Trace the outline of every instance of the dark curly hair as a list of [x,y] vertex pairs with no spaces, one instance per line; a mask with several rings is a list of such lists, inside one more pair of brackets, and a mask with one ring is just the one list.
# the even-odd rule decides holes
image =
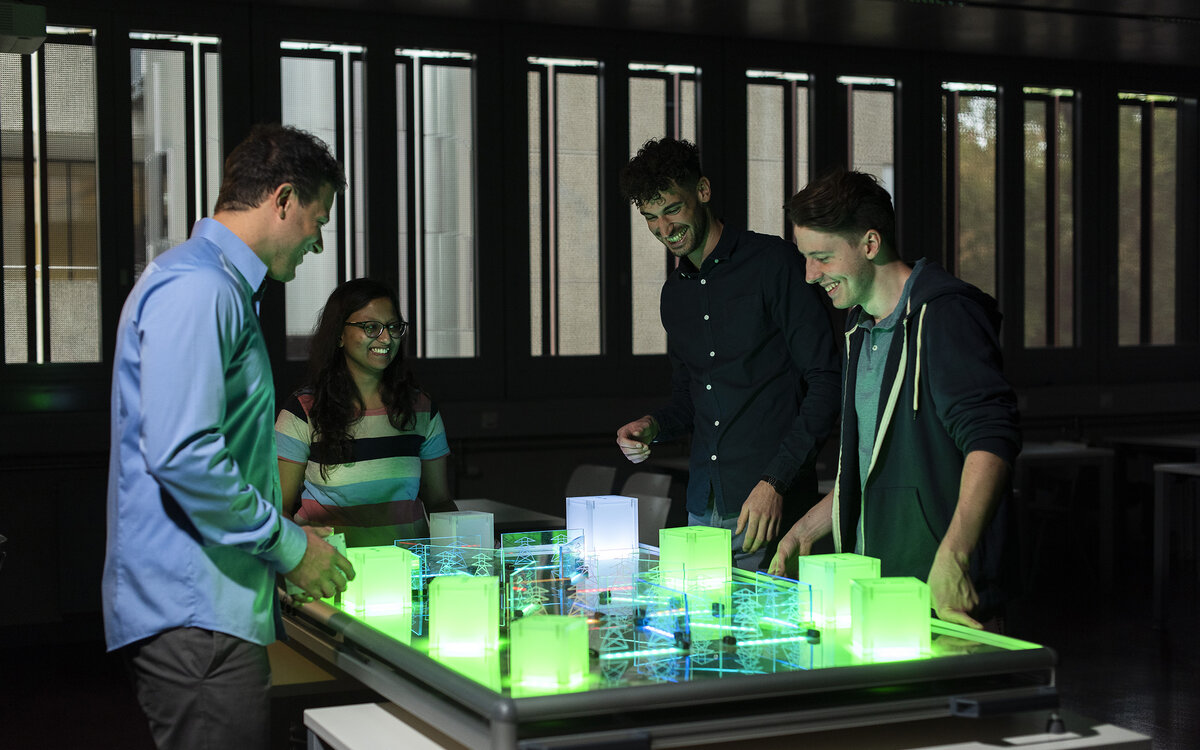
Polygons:
[[[399,313],[400,308],[397,295],[390,285],[368,278],[359,278],[342,283],[331,294],[322,310],[310,345],[309,380],[313,394],[313,404],[310,416],[314,433],[314,442],[319,439],[323,445],[326,457],[321,466],[321,475],[327,481],[330,465],[348,462],[353,454],[353,441],[349,429],[360,419],[365,406],[346,364],[344,352],[339,343],[348,317],[374,300],[388,298]],[[411,427],[415,423],[414,405],[419,389],[405,362],[403,347],[399,347],[395,358],[382,373],[380,389],[392,425],[399,430]]]
[[257,124],[250,133],[227,157],[224,164],[222,182],[214,211],[236,211],[254,209],[281,184],[290,183],[295,187],[300,203],[306,206],[319,197],[321,185],[330,183],[338,194],[346,188],[346,179],[343,171],[325,143],[312,134],[293,127],[276,124]]
[[895,244],[895,215],[890,194],[878,182],[877,178],[869,174],[837,167],[823,174],[790,199],[784,207],[789,218],[796,227],[805,227],[838,235],[850,242],[857,242],[866,231],[873,229],[879,232],[884,247],[898,255],[898,250]]
[[649,140],[644,143],[635,156],[621,171],[619,181],[622,196],[639,208],[675,185],[687,189],[694,189],[703,175],[697,146],[686,140],[663,138]]

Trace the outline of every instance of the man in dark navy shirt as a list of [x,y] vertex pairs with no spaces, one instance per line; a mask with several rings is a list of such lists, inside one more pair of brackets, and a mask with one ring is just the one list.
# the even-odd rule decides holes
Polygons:
[[739,567],[756,570],[785,520],[796,518],[816,500],[815,458],[839,414],[840,374],[828,311],[813,288],[804,282],[804,265],[795,247],[781,239],[725,226],[710,212],[711,183],[702,173],[697,148],[686,140],[649,140],[621,173],[621,192],[639,209],[649,229],[679,261],[662,289],[660,311],[673,371],[671,402],[619,428],[616,441],[627,458],[636,464],[648,458],[651,444],[693,434],[687,500],[690,524],[731,528],[734,560]]

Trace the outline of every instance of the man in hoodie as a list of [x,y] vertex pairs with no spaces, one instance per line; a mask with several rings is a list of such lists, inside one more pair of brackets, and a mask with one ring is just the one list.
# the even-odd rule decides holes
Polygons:
[[797,245],[806,262],[806,281],[821,286],[836,308],[847,309],[839,463],[836,487],[786,533],[768,570],[782,575],[797,556],[809,553],[814,541],[833,531],[835,548],[880,558],[883,576],[913,576],[928,582],[937,617],[976,628],[1002,613],[1003,503],[1020,440],[1015,394],[1003,376],[998,334],[1001,317],[994,299],[923,258],[911,267],[900,258],[894,238],[894,212],[889,194],[870,175],[839,170],[825,175],[794,196],[787,205]]

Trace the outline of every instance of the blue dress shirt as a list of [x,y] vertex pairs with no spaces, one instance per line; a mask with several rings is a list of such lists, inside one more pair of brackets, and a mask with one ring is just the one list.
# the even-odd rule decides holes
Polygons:
[[282,516],[274,427],[274,390],[270,365],[252,296],[266,276],[267,267],[241,239],[215,219],[203,219],[196,224],[191,238],[149,263],[124,303],[117,334],[112,388],[107,551],[103,579],[103,604],[107,645],[110,650],[176,627],[197,627],[226,633],[264,646],[275,639],[275,575],[297,567],[308,544],[303,530]]

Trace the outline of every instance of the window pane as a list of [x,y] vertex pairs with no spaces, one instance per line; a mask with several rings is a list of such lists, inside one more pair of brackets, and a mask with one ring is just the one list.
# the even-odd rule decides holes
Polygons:
[[150,260],[186,239],[190,228],[188,198],[188,90],[185,76],[186,54],[180,50],[144,49],[133,48],[130,55],[132,100],[134,213],[134,254],[135,272],[138,276]]
[[[326,143],[334,153],[338,153],[338,120],[341,109],[337,90],[338,64],[335,59],[282,56],[281,63],[282,122],[312,133]],[[338,282],[338,226],[343,212],[338,205],[346,198],[338,195],[329,221],[322,229],[323,252],[319,254],[308,253],[297,270],[295,279],[285,285],[285,312],[288,359],[305,359],[308,355],[308,342],[320,310]]]
[[747,70],[747,135],[748,229],[790,239],[783,204],[808,182],[808,94],[806,74]]
[[1122,346],[1132,346],[1141,343],[1141,260],[1142,210],[1141,206],[1143,153],[1141,147],[1142,107],[1137,103],[1123,105],[1118,108],[1118,136],[1119,140],[1118,185],[1118,343]]
[[2,171],[0,190],[3,234],[0,240],[3,244],[4,358],[5,363],[28,362],[28,312],[25,209],[28,198],[25,187],[26,164],[29,158],[24,145],[23,134],[27,126],[22,105],[23,94],[28,88],[21,73],[21,54],[0,53],[0,164]]
[[1073,146],[1072,91],[1026,89],[1024,116],[1025,153],[1024,319],[1024,342],[1026,347],[1069,347],[1074,345],[1073,286],[1074,260],[1073,210]]
[[602,354],[600,280],[600,218],[593,209],[599,202],[599,78],[595,61],[530,59],[536,69],[529,74],[530,262],[530,311],[531,355],[595,355]]
[[205,216],[210,216],[215,205],[222,179],[223,162],[222,131],[223,121],[221,91],[221,77],[220,54],[211,52],[204,54],[205,77],[204,90],[204,164],[206,189],[201,213]]
[[1174,345],[1176,338],[1176,204],[1178,145],[1176,100],[1169,96],[1138,94],[1122,94],[1118,111],[1119,161],[1118,286],[1118,345]]
[[466,67],[427,64],[423,69],[422,116],[424,233],[423,266],[425,357],[471,357],[476,355],[474,206],[473,71]]
[[995,296],[996,248],[995,232],[996,218],[996,101],[994,95],[969,93],[951,89],[944,97],[944,111],[949,112],[945,131],[947,190],[945,197],[948,249],[952,267],[957,276]]
[[45,65],[45,174],[48,226],[44,236],[49,279],[48,306],[49,332],[41,341],[49,347],[39,361],[66,362],[96,362],[100,360],[99,332],[100,310],[98,269],[99,259],[97,215],[94,47],[82,45],[45,43],[42,52]]
[[[632,64],[630,68],[629,89],[629,158],[633,157],[647,139],[667,136],[697,142],[696,84],[699,69],[683,66],[664,66],[648,64]],[[635,207],[631,207],[631,325],[632,353],[636,355],[662,354],[666,352],[666,335],[659,316],[659,297],[669,269],[674,267],[674,261],[664,247],[647,229],[645,221]]]
[[475,220],[474,55],[464,52],[396,48],[397,117],[396,121],[399,255],[401,305],[413,326],[413,341],[416,357],[477,357],[477,290]]
[[851,162],[853,169],[875,175],[895,200],[894,119],[895,97],[892,90],[865,90],[851,86],[850,96]]
[[1153,165],[1151,202],[1152,238],[1146,250],[1150,255],[1150,291],[1151,326],[1149,343],[1153,345],[1169,345],[1175,343],[1175,325],[1176,279],[1175,270],[1176,248],[1176,215],[1177,113],[1173,107],[1155,107],[1153,111],[1153,129],[1152,152]]

